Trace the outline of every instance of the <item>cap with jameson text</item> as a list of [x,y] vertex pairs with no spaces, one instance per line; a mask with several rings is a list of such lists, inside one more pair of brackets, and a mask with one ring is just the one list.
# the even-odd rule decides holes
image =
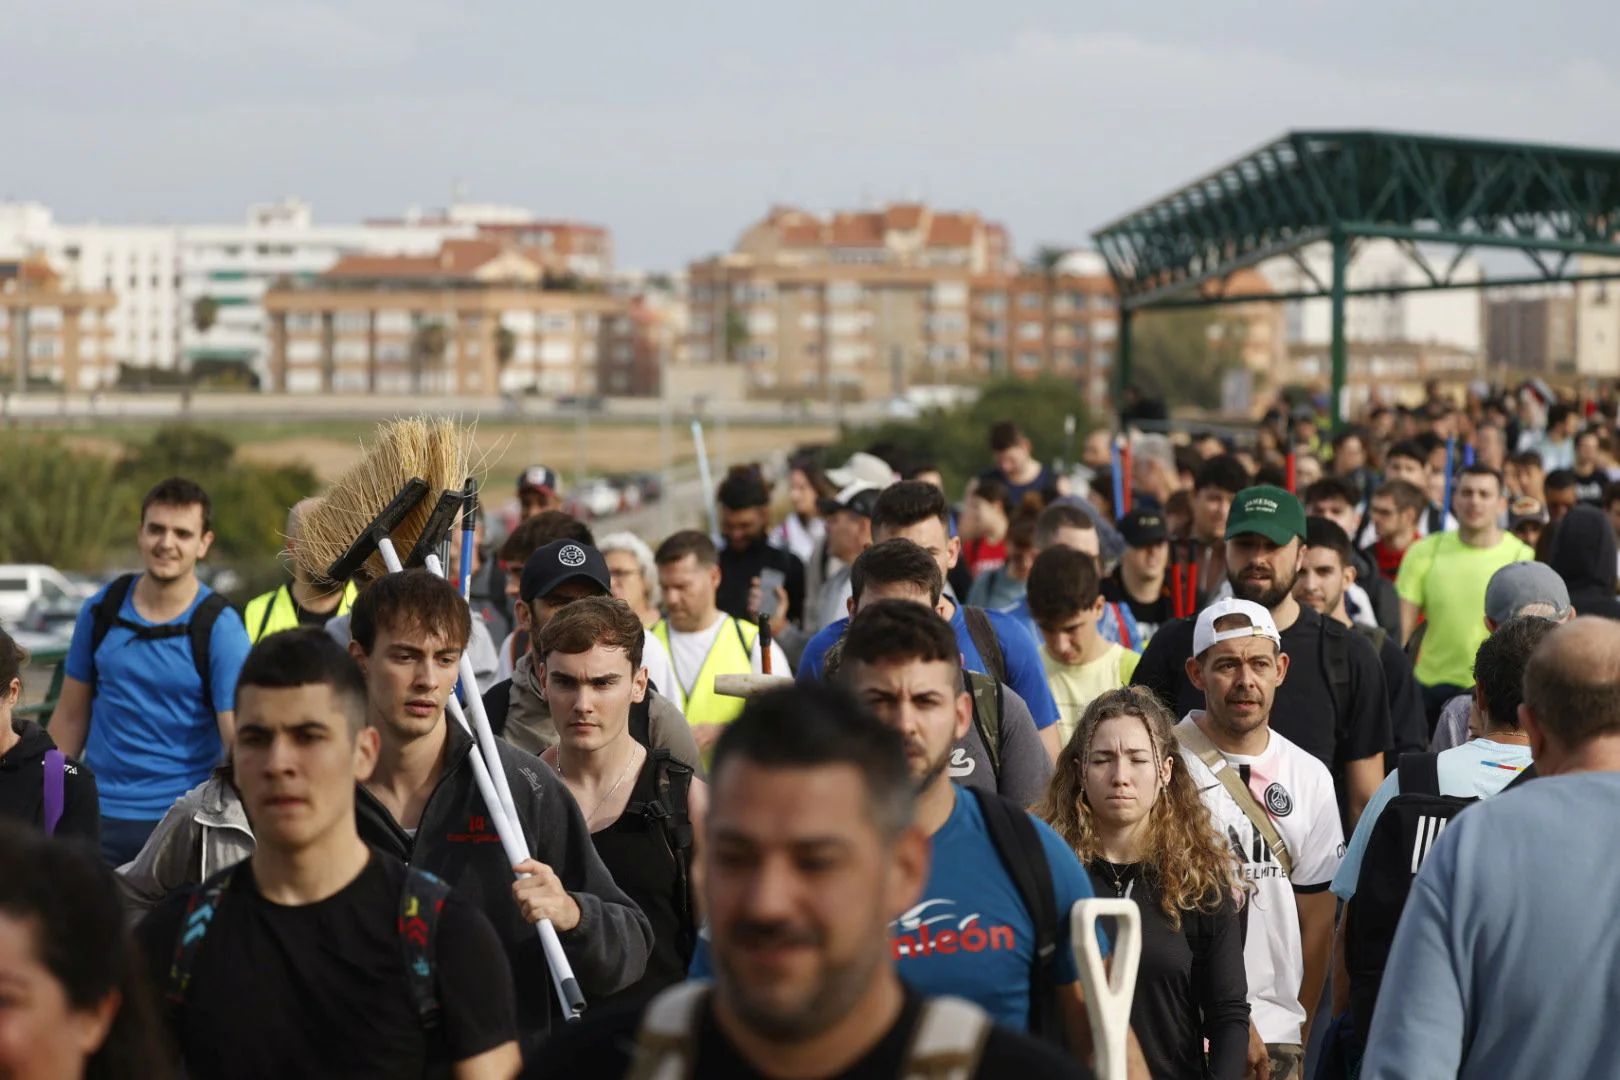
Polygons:
[[611,592],[611,578],[605,559],[595,547],[560,538],[542,546],[525,562],[520,581],[520,598],[525,603],[532,603],[535,599],[546,597],[560,585],[572,579],[584,579],[597,585],[604,596]]
[[[1193,642],[1193,656],[1198,656],[1222,641],[1248,637],[1266,637],[1281,646],[1280,635],[1271,613],[1264,607],[1254,602],[1226,596],[1207,607],[1199,614],[1195,627]],[[1245,618],[1248,625],[1216,630],[1216,622],[1233,616]]]
[[1307,531],[1304,510],[1298,498],[1282,488],[1270,485],[1261,485],[1243,489],[1234,497],[1229,514],[1225,534],[1227,539],[1246,534],[1255,534],[1263,536],[1280,546],[1296,538],[1303,540]]

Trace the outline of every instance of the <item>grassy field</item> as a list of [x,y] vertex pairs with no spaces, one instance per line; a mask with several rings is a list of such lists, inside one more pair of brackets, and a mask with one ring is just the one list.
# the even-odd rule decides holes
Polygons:
[[[662,465],[658,423],[604,419],[577,427],[572,421],[516,424],[497,420],[476,424],[476,442],[489,484],[505,484],[530,464],[546,464],[571,481],[580,470],[593,474],[656,470]],[[234,441],[243,460],[266,464],[307,463],[324,481],[333,478],[357,459],[377,426],[374,421],[322,420],[302,422],[202,422],[197,426],[219,432]],[[804,444],[829,442],[836,438],[837,430],[826,424],[754,425],[733,422],[710,425],[706,433],[711,458],[717,469]],[[97,426],[93,433],[77,426],[60,432],[69,445],[108,455],[119,453],[124,443],[150,434],[155,425],[124,422]],[[689,428],[676,423],[671,432],[672,465],[679,465],[696,459]]]

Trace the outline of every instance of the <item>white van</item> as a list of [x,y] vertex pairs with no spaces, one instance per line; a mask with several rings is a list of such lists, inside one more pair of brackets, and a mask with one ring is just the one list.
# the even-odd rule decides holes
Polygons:
[[82,600],[86,593],[53,567],[42,564],[0,564],[0,623],[9,628],[17,627],[32,604],[39,600],[47,605],[60,605],[75,599]]

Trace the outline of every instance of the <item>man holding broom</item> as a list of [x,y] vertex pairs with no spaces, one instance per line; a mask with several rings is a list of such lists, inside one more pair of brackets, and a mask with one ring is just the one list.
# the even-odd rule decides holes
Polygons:
[[[359,834],[371,847],[444,878],[458,894],[474,899],[495,926],[514,971],[520,1034],[528,1046],[549,1032],[553,1010],[549,971],[534,923],[551,919],[586,998],[605,996],[634,983],[643,974],[653,941],[648,920],[614,882],[596,852],[582,814],[555,773],[532,755],[502,743],[500,764],[510,784],[532,859],[513,867],[504,856],[493,818],[475,783],[472,739],[445,715],[470,630],[470,611],[453,586],[425,571],[415,570],[383,576],[362,593],[352,612],[350,651],[365,674],[371,722],[381,734],[377,766],[356,794]],[[529,875],[514,884],[513,872]]]

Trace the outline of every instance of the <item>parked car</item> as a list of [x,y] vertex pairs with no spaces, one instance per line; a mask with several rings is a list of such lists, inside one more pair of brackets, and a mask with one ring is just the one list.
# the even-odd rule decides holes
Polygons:
[[598,479],[588,483],[574,493],[573,499],[584,517],[595,519],[613,515],[619,512],[622,506],[622,495],[618,487],[608,480]]
[[38,601],[53,604],[70,600],[74,602],[74,612],[88,594],[53,567],[42,564],[0,564],[0,624],[15,628],[22,622],[31,605]]

